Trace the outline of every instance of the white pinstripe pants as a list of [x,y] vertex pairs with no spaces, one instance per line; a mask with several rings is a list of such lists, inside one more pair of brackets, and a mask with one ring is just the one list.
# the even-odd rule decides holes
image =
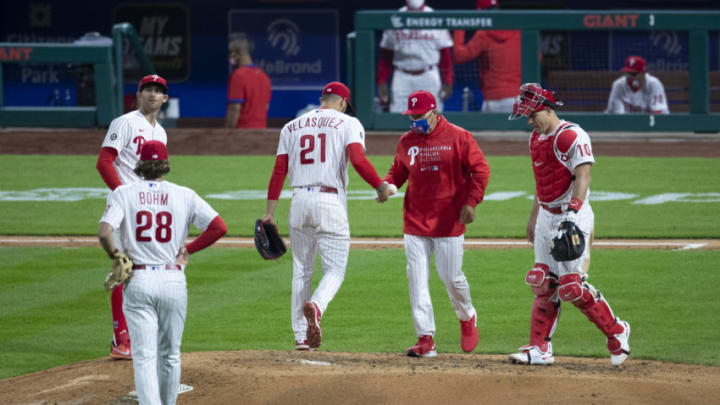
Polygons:
[[135,270],[131,280],[124,290],[123,310],[125,314],[132,343],[132,356],[135,385],[140,405],[175,405],[181,372],[180,349],[187,307],[187,291],[184,271],[172,270]]
[[585,201],[577,215],[577,224],[583,233],[586,241],[585,248],[581,257],[573,261],[557,262],[550,253],[552,239],[556,237],[560,223],[565,219],[566,214],[553,214],[540,207],[535,229],[535,238],[533,243],[535,255],[535,262],[545,264],[549,266],[551,272],[559,277],[571,273],[577,273],[586,279],[590,256],[590,236],[594,227],[594,213],[590,205],[589,201]]
[[[344,191],[340,190],[340,194],[320,192],[316,186],[309,190],[305,187],[294,190],[289,217],[290,236],[293,259],[293,273],[291,307],[291,323],[296,341],[302,342],[306,339],[307,323],[302,310],[304,303],[311,300],[317,303],[323,315],[344,281],[350,245],[349,228]],[[312,281],[316,257],[319,251],[323,272],[323,276],[313,294],[312,290]]]
[[407,273],[410,301],[414,326],[418,337],[425,335],[434,336],[435,330],[434,314],[429,289],[430,263],[431,254],[435,252],[435,261],[438,274],[444,285],[457,316],[460,320],[467,321],[477,314],[472,304],[469,285],[462,269],[464,235],[453,237],[441,237],[435,238],[405,234],[404,236],[407,264]]

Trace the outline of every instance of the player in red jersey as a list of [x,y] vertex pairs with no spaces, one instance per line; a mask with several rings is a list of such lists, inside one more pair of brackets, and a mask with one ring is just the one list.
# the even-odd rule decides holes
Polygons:
[[438,111],[435,97],[428,91],[416,91],[408,97],[408,108],[404,114],[409,115],[413,128],[401,137],[393,164],[383,180],[399,188],[408,181],[403,209],[405,245],[411,309],[418,342],[407,350],[407,355],[413,357],[431,357],[437,355],[433,337],[435,330],[434,315],[429,291],[430,257],[433,252],[438,273],[445,286],[454,309],[461,323],[461,348],[466,352],[472,352],[478,343],[477,312],[473,306],[468,282],[462,270],[463,245],[466,225],[474,221],[476,205],[482,202],[490,174],[490,169],[481,150],[469,132],[448,122]]
[[267,114],[271,97],[271,81],[267,74],[257,66],[253,65],[251,54],[252,47],[245,35],[231,41],[229,47],[231,65],[239,66],[230,76],[228,88],[228,100],[225,125],[226,128],[267,128]]

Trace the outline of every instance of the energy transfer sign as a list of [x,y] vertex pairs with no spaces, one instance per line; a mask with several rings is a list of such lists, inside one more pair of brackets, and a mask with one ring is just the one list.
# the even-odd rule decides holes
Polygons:
[[245,34],[250,40],[254,48],[253,62],[267,73],[271,79],[273,90],[320,90],[327,82],[339,80],[339,38],[338,15],[337,10],[261,10],[237,9],[229,11],[229,35]]

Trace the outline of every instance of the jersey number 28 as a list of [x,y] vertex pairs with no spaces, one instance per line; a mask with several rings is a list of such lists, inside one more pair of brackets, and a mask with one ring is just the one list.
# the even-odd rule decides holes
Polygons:
[[[172,237],[172,213],[165,211],[161,211],[156,214],[155,219],[157,226],[155,230],[155,240],[162,243],[166,243],[170,241]],[[151,212],[147,211],[139,211],[136,215],[136,221],[138,226],[136,229],[136,240],[139,242],[152,242],[152,234],[148,235],[142,234],[153,226],[153,216]]]
[[[300,164],[313,164],[316,159],[306,156],[310,153],[315,149],[315,136],[307,134],[300,137],[300,146],[301,150],[300,155]],[[320,133],[316,135],[320,141],[320,162],[324,163],[326,159],[326,133]]]

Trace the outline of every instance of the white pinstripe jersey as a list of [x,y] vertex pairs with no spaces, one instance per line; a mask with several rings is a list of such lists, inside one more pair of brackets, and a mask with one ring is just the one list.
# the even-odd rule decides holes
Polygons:
[[287,123],[282,129],[276,155],[288,154],[288,172],[289,182],[292,187],[313,186],[325,186],[345,190],[348,182],[348,159],[345,148],[352,143],[360,143],[364,149],[365,131],[359,120],[330,108],[323,108],[313,110]]
[[141,147],[144,141],[155,140],[167,144],[167,136],[163,127],[158,123],[153,127],[139,110],[136,110],[123,115],[113,120],[110,125],[103,143],[101,147],[110,147],[118,151],[118,155],[113,164],[118,174],[119,178],[123,184],[128,184],[142,180],[133,171],[139,159]]
[[218,214],[213,208],[192,190],[167,181],[152,181],[143,180],[119,187],[109,194],[106,210],[101,220],[119,229],[123,248],[135,264],[170,264],[175,263],[177,253],[187,238],[189,225],[193,224],[199,229],[204,231]]

